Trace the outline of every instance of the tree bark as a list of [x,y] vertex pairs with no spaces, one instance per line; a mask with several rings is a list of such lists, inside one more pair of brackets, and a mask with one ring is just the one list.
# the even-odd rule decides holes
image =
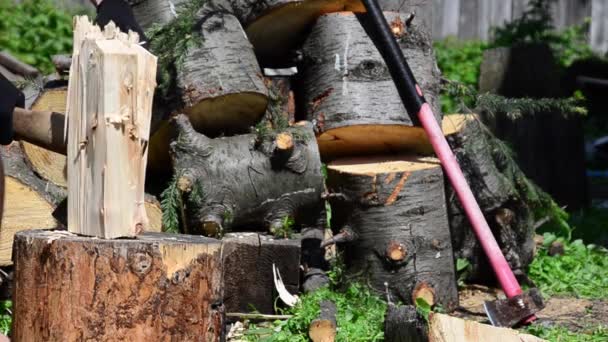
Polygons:
[[416,309],[413,305],[396,305],[389,302],[385,319],[384,337],[386,342],[424,342],[429,340],[426,337],[428,333],[426,324],[419,316]]
[[247,39],[241,25],[236,17],[230,14],[216,13],[206,18],[201,25],[200,32],[203,38],[202,46],[197,49],[190,49],[184,60],[183,67],[178,68],[177,84],[183,91],[183,100],[185,104],[185,111],[197,131],[210,135],[244,133],[262,117],[268,103],[267,90],[250,42]]
[[[212,235],[219,235],[236,227],[246,225],[261,225],[273,231],[279,230],[285,226],[289,218],[294,219],[296,227],[308,221],[316,222],[316,216],[322,206],[323,177],[321,173],[321,164],[311,125],[293,126],[286,131],[297,137],[292,153],[288,159],[281,156],[276,156],[273,141],[261,141],[257,147],[255,142],[260,138],[252,134],[225,138],[210,139],[194,131],[186,116],[180,114],[175,120],[179,136],[172,145],[173,162],[180,190],[189,195],[186,207],[189,230]],[[200,192],[205,196],[196,196]]]
[[223,244],[224,284],[224,305],[227,312],[249,312],[254,311],[264,314],[274,314],[275,300],[273,274],[273,264],[275,264],[288,291],[293,294],[298,293],[299,289],[301,244],[299,239],[277,239],[271,236],[254,233],[231,233],[224,236],[222,240]]
[[[532,210],[529,206],[525,186],[525,176],[514,161],[475,115],[451,115],[444,118],[443,128],[447,139],[459,162],[466,178],[487,221],[511,268],[517,273],[523,273],[532,260],[534,249],[534,218]],[[493,272],[462,208],[450,184],[446,186],[452,238],[455,257],[466,259],[470,262],[469,276],[471,280],[488,282],[493,277]]]
[[34,67],[22,62],[16,58],[5,51],[1,51],[0,54],[0,64],[2,65],[14,73],[26,77],[33,78],[37,76],[40,72]]
[[156,84],[156,58],[138,44],[137,34],[130,31],[129,35],[123,33],[111,23],[102,31],[84,16],[74,19],[75,32],[74,47],[68,92],[67,118],[68,122],[68,197],[68,229],[75,233],[106,238],[134,236],[144,231],[149,224],[144,205],[144,189],[153,95]]
[[337,323],[336,316],[337,312],[336,305],[334,302],[327,300],[320,301],[320,315],[310,323],[309,330],[309,336],[313,342],[334,342],[337,332]]
[[[317,22],[303,47],[304,55],[301,84],[302,105],[309,121],[314,121],[322,157],[328,159],[349,155],[376,154],[407,150],[428,154],[432,153],[432,147],[426,142],[424,129],[413,126],[411,116],[418,113],[407,113],[382,57],[354,14],[325,14]],[[405,28],[406,14],[385,12],[386,19],[401,30],[397,35],[399,44],[438,120],[440,116],[438,97],[440,76],[433,54],[431,37],[424,31],[415,26]]]
[[103,340],[108,341],[141,340],[222,341],[223,327],[221,245],[219,241],[193,236],[147,233],[135,239],[110,240],[92,239],[58,231],[31,230],[18,233],[15,242],[15,278],[13,338],[18,341],[47,341]]
[[413,303],[417,297],[424,297],[431,305],[439,304],[447,310],[452,310],[458,303],[454,266],[445,199],[442,169],[437,159],[398,156],[343,159],[328,164],[328,187],[331,192],[343,194],[343,199],[334,201],[332,224],[334,231],[346,227],[356,234],[356,240],[344,244],[347,273],[354,277],[361,277],[378,292],[385,293],[387,283],[392,296],[405,303]]
[[[263,77],[251,45],[238,19],[232,14],[228,4],[221,1],[212,1],[203,4],[196,15],[198,21],[193,28],[193,34],[200,33],[200,43],[188,48],[182,62],[175,66],[177,88],[176,92],[183,103],[179,106],[172,102],[168,107],[174,109],[181,110],[189,116],[196,130],[210,136],[217,136],[221,134],[229,134],[244,133],[262,117],[268,103],[267,92],[263,82]],[[134,14],[146,27],[153,23],[166,24],[173,20],[181,20],[175,16],[181,13],[180,1],[174,4],[174,13],[167,1],[155,0],[145,0],[133,5]]]

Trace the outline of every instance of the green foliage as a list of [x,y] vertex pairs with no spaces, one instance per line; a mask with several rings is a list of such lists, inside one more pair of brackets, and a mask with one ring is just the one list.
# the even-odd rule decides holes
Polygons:
[[580,332],[573,332],[563,327],[558,326],[550,327],[540,324],[535,324],[527,327],[525,331],[530,334],[534,335],[552,342],[603,342],[608,340],[608,328],[604,327],[598,327]]
[[36,67],[46,74],[53,71],[54,67],[51,61],[51,55],[71,53],[72,45],[72,20],[71,15],[55,7],[51,0],[26,0],[16,5],[12,0],[0,0],[0,50],[6,50],[22,61]]
[[[570,241],[568,237],[558,237],[554,234],[545,233],[543,245],[529,268],[529,275],[545,295],[573,295],[583,298],[608,298],[608,291],[608,250],[592,245],[586,245],[580,240]],[[548,249],[554,241],[561,242],[564,246],[565,254],[561,256],[548,256]]]
[[361,341],[383,341],[384,316],[386,311],[386,303],[380,298],[372,293],[369,288],[356,283],[350,285],[345,291],[341,292],[332,290],[328,287],[323,288],[301,297],[301,301],[293,308],[288,309],[286,313],[294,315],[287,321],[276,321],[271,329],[262,329],[254,325],[250,325],[250,329],[245,336],[249,341],[262,341],[266,342],[275,341],[309,341],[308,336],[309,325],[320,313],[319,303],[324,300],[330,300],[336,304],[337,312],[337,324],[339,328],[336,337],[336,341],[354,342]]
[[458,286],[463,286],[464,282],[467,278],[472,266],[468,259],[459,258],[456,260],[456,264],[457,280]]
[[197,12],[202,7],[206,0],[189,0],[180,4],[176,10],[177,14],[177,18],[166,24],[155,24],[145,33],[150,41],[150,51],[158,57],[158,66],[160,80],[157,90],[160,92],[161,96],[169,99],[171,95],[170,91],[174,85],[175,79],[174,71],[183,67],[184,57],[187,56],[187,51],[191,48],[199,46],[202,42],[203,38],[198,30],[194,28],[197,18]]
[[416,298],[415,304],[416,308],[417,311],[420,316],[424,318],[424,320],[428,322],[429,320],[429,316],[432,311],[432,307],[431,306],[427,301],[422,298]]
[[182,195],[178,187],[178,183],[179,175],[175,174],[165,190],[161,194],[162,225],[165,232],[174,233],[179,233],[179,214],[183,206]]
[[[444,77],[448,79],[461,83],[474,89],[478,89],[478,83],[481,63],[483,58],[483,52],[487,47],[487,43],[479,41],[460,41],[453,37],[450,37],[434,43],[435,53],[438,65]],[[460,101],[457,101],[458,97],[443,92],[441,98],[442,113],[454,113],[459,111]],[[470,102],[465,99],[465,105],[471,106]]]
[[290,215],[284,217],[282,221],[280,226],[276,226],[272,228],[271,227],[271,232],[275,237],[280,238],[286,238],[284,239],[290,238],[293,236],[295,221]]
[[12,300],[6,300],[4,301],[0,301],[0,333],[7,335],[10,333],[12,322],[12,317],[11,313],[12,307]]
[[491,47],[541,43],[549,44],[561,67],[566,67],[576,60],[595,56],[588,42],[587,32],[589,31],[590,20],[586,20],[583,24],[569,27],[560,32],[556,31],[552,24],[553,19],[551,15],[550,6],[556,0],[534,0],[529,3],[528,8],[521,17],[501,27],[494,29],[494,40]]

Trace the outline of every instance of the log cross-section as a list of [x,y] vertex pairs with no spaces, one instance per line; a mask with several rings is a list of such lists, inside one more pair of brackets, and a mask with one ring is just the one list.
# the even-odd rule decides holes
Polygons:
[[138,44],[138,35],[132,32],[128,35],[121,32],[111,23],[102,31],[85,17],[76,17],[75,22],[74,47],[68,92],[68,193],[70,200],[68,204],[68,229],[76,233],[107,238],[133,236],[143,231],[148,222],[144,206],[144,186],[151,118],[151,108],[155,88],[156,58]]

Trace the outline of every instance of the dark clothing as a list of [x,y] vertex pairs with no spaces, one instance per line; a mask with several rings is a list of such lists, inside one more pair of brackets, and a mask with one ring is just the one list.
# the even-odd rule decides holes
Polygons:
[[142,29],[135,19],[131,7],[123,0],[103,0],[97,8],[97,15],[95,23],[103,29],[110,21],[113,21],[121,31],[126,33],[130,30],[138,33],[140,42],[144,42],[146,43],[141,45],[145,48],[148,46],[147,39]]
[[13,139],[13,112],[15,107],[19,107],[24,108],[25,102],[24,94],[0,73],[0,145],[7,145],[11,143]]

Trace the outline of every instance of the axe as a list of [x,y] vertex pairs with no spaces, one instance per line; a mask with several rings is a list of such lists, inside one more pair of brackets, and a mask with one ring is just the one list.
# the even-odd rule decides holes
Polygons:
[[450,148],[435,118],[431,108],[426,101],[420,88],[376,0],[361,0],[367,12],[357,14],[362,27],[367,31],[384,59],[404,105],[409,115],[416,114],[412,119],[416,125],[422,125],[444,170],[462,205],[477,237],[507,298],[507,299],[484,303],[484,307],[491,323],[496,326],[510,327],[521,322],[529,323],[536,319],[534,313],[540,311],[544,306],[539,292],[535,290],[528,293],[523,292],[494,237],[453,153]]

